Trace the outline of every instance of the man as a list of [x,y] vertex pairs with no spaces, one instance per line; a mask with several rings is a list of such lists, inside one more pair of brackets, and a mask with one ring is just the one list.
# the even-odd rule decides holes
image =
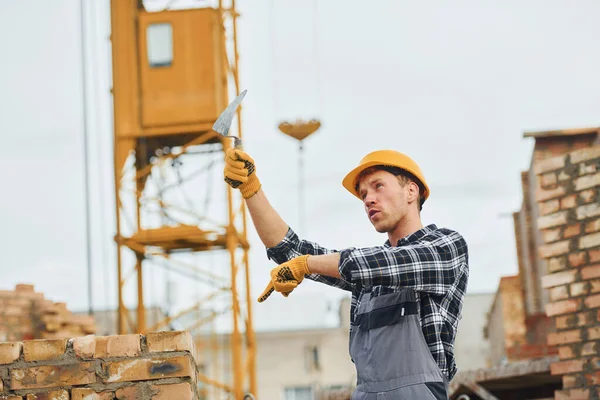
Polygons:
[[225,181],[242,192],[259,236],[266,247],[268,256],[279,264],[270,274],[271,280],[258,302],[265,301],[275,290],[286,297],[306,278],[321,282],[352,292],[350,340],[350,354],[357,370],[357,387],[351,399],[446,399],[448,383],[456,372],[453,347],[468,279],[468,250],[464,238],[457,232],[434,225],[423,226],[420,215],[423,204],[429,196],[430,190],[418,165],[408,156],[392,150],[381,150],[370,153],[344,178],[342,184],[350,193],[362,200],[368,218],[378,232],[388,234],[384,246],[365,248],[349,248],[339,251],[326,249],[315,243],[299,239],[268,202],[256,173],[254,161],[249,155],[239,150],[228,149],[226,153]]

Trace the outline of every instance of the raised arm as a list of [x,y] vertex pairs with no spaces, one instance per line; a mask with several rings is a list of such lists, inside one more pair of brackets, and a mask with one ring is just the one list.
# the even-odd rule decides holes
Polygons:
[[224,171],[225,181],[235,189],[239,189],[247,205],[253,223],[261,240],[266,247],[272,247],[284,239],[288,229],[288,226],[271,205],[263,191],[261,183],[257,176],[255,162],[248,154],[240,150],[235,150],[230,148],[226,150]]
[[[226,152],[224,173],[225,181],[233,187],[239,189],[244,198],[254,226],[261,240],[267,249],[267,256],[279,264],[301,255],[320,255],[334,252],[309,241],[301,240],[285,222],[269,202],[264,192],[257,176],[255,162],[246,152],[227,148]],[[307,278],[346,290],[351,290],[351,285],[339,279],[311,274]]]

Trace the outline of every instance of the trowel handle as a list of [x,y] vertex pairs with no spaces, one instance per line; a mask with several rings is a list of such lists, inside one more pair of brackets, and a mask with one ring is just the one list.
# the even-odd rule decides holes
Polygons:
[[243,147],[242,140],[240,138],[234,137],[234,145],[235,149],[242,150],[243,152]]

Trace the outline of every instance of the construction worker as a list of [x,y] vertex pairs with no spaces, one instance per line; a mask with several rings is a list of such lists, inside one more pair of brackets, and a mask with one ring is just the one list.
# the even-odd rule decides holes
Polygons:
[[241,191],[258,234],[267,249],[268,257],[280,264],[270,272],[270,281],[258,302],[264,302],[275,290],[286,297],[307,278],[352,292],[350,339],[350,355],[357,371],[357,385],[351,399],[447,399],[448,383],[457,371],[453,348],[468,279],[468,250],[464,237],[452,230],[433,225],[423,226],[420,215],[423,204],[429,197],[430,191],[420,167],[408,156],[393,150],[381,150],[367,154],[343,180],[342,185],[353,195],[362,200],[367,217],[378,232],[387,234],[385,245],[365,248],[351,247],[340,251],[327,249],[315,243],[300,239],[269,203],[257,175],[254,160],[244,151],[227,149],[224,172],[226,182]]

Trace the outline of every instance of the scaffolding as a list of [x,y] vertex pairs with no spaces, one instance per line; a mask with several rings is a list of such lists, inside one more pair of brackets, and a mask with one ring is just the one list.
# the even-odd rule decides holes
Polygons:
[[[242,399],[246,393],[256,394],[255,346],[251,307],[246,214],[245,205],[240,195],[223,182],[219,166],[230,141],[221,137],[210,128],[231,97],[239,93],[236,0],[222,1],[210,7],[179,10],[147,10],[141,0],[111,0],[111,32],[113,71],[115,192],[117,231],[116,235],[118,275],[118,332],[122,334],[171,329],[190,330],[194,336],[203,364],[199,366],[199,382],[208,387],[203,391],[215,398],[226,392],[227,398]],[[161,302],[166,318],[148,327],[146,320],[146,299],[164,291]],[[228,354],[219,353],[223,347],[215,339],[217,330],[229,337]],[[241,106],[232,130],[242,137]],[[135,321],[131,316],[131,308],[136,308]]]

